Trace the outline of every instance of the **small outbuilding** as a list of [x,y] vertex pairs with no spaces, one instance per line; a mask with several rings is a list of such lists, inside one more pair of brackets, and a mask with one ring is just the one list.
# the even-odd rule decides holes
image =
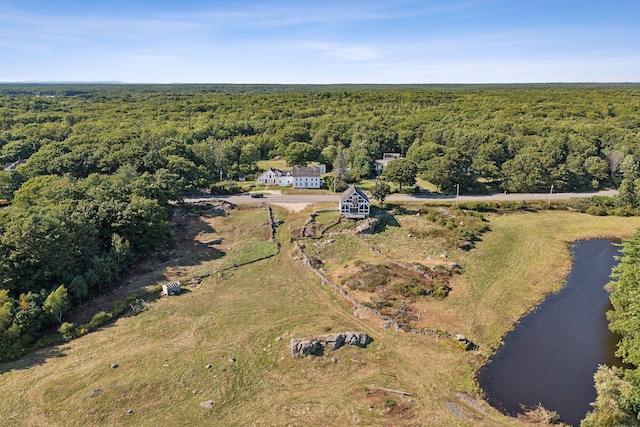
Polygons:
[[356,187],[352,185],[346,190],[342,194],[340,198],[339,205],[341,215],[348,218],[354,218],[359,219],[368,217],[370,213],[370,202],[366,194]]
[[174,281],[166,284],[162,286],[162,294],[165,295],[170,296],[179,294],[181,291],[181,282],[179,281]]

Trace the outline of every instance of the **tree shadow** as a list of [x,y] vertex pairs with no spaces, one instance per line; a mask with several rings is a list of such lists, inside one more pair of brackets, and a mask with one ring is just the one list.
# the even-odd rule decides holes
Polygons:
[[161,297],[160,292],[149,292],[149,286],[161,285],[172,280],[169,275],[182,275],[182,268],[185,276],[189,267],[197,266],[209,261],[217,260],[225,256],[226,252],[212,245],[204,244],[197,240],[196,235],[204,233],[215,232],[213,228],[199,216],[184,215],[180,223],[172,226],[172,236],[152,253],[148,254],[121,274],[119,278],[111,283],[103,286],[103,293],[95,296],[65,316],[65,320],[80,325],[88,323],[96,314],[102,311],[110,311],[113,305],[134,295],[138,295],[148,303],[154,302]]
[[12,371],[29,369],[29,368],[40,365],[44,365],[49,359],[65,357],[70,349],[69,346],[59,346],[48,347],[36,350],[29,353],[16,360],[0,363],[0,375]]
[[[153,252],[142,255],[141,260],[131,266],[110,283],[103,285],[99,295],[95,295],[64,316],[64,321],[74,323],[76,327],[89,324],[95,316],[103,312],[109,313],[115,310],[117,314],[107,321],[91,328],[87,333],[94,333],[114,325],[118,318],[140,315],[149,309],[151,304],[163,296],[157,286],[170,281],[169,276],[182,275],[180,269],[184,267],[187,276],[186,268],[199,265],[205,262],[224,258],[226,252],[209,244],[202,243],[195,238],[198,234],[215,233],[215,229],[198,215],[191,215],[187,213],[180,223],[172,225],[172,236]],[[48,359],[66,356],[66,350],[70,349],[56,344],[59,340],[56,327],[43,336],[51,345],[34,350],[15,360],[0,363],[0,374],[14,370],[27,369],[33,366],[44,364]],[[140,305],[135,299],[144,299],[145,310],[135,309]],[[192,291],[183,287],[178,295],[186,295]],[[125,310],[113,308],[119,304],[125,304]]]
[[379,222],[376,226],[376,233],[385,231],[387,227],[401,227],[400,223],[396,219],[393,214],[386,210],[372,207],[371,209],[371,213],[373,217],[377,218]]

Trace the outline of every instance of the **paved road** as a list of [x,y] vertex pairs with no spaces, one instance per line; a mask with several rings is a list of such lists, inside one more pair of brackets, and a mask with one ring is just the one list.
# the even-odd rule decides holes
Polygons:
[[[239,195],[223,196],[205,196],[187,197],[183,200],[188,203],[192,203],[217,198],[225,200],[235,204],[287,203],[305,203],[338,202],[339,198],[339,194],[284,195],[278,194],[264,194],[264,198],[251,198],[247,193]],[[457,198],[459,202],[470,201],[506,201],[529,200],[565,200],[571,198],[584,198],[597,195],[604,196],[612,196],[616,194],[617,190],[606,190],[606,191],[582,193],[554,193],[550,195],[547,193],[534,194],[502,193],[487,195],[474,195],[464,196],[462,195]],[[407,195],[393,194],[388,197],[386,201],[446,201],[455,202],[456,196],[446,196],[425,192],[415,195]]]

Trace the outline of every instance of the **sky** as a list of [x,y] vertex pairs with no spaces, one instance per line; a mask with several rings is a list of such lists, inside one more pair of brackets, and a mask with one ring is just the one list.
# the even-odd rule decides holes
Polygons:
[[275,0],[177,0],[0,0],[0,82],[53,81],[116,81],[128,83],[271,83],[294,84],[370,83],[525,83],[548,82],[640,82],[640,0],[395,0]]

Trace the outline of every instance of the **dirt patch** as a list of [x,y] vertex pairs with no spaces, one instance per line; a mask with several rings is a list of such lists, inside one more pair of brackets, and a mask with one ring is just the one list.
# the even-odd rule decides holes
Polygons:
[[383,391],[384,390],[366,390],[366,397],[370,404],[369,409],[383,415],[393,416],[396,419],[407,421],[414,417],[413,408],[414,399],[410,397],[401,396]]
[[309,203],[273,203],[273,205],[279,206],[284,208],[290,211],[295,213],[300,212],[307,208],[308,205],[309,207]]

